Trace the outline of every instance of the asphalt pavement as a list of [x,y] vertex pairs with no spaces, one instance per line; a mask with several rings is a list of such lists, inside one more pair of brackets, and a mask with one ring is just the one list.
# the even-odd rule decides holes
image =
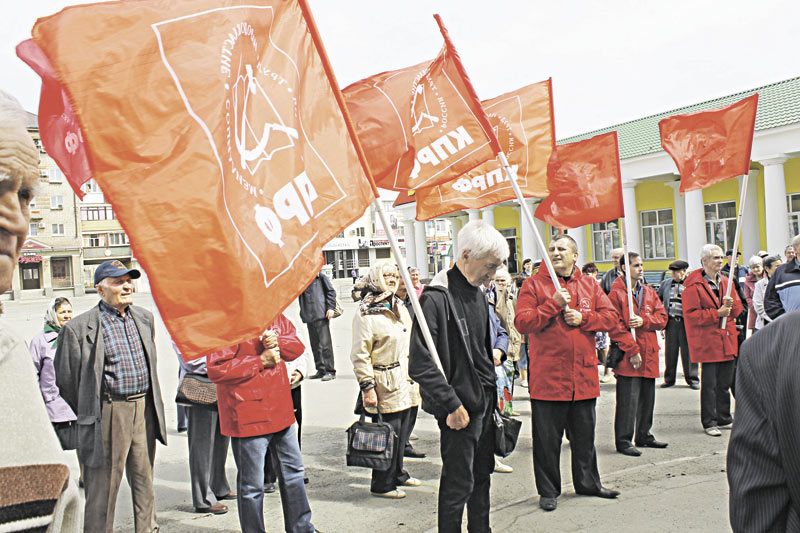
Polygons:
[[[515,469],[513,473],[492,475],[491,521],[494,532],[598,531],[614,533],[648,531],[729,531],[725,461],[729,431],[717,438],[704,435],[699,418],[699,393],[685,385],[679,370],[678,385],[668,389],[657,388],[653,435],[670,444],[665,450],[643,449],[643,456],[634,459],[615,452],[613,437],[615,381],[602,385],[597,405],[596,439],[600,472],[604,485],[622,491],[615,501],[575,495],[571,484],[569,444],[565,439],[562,451],[562,492],[556,512],[540,511],[532,473],[530,411],[525,388],[516,386],[514,407],[524,424],[516,451],[504,461]],[[303,455],[310,482],[307,488],[315,525],[321,532],[424,532],[436,530],[436,501],[441,462],[437,427],[433,418],[421,411],[415,431],[420,438],[413,446],[429,456],[424,459],[406,459],[406,469],[423,483],[421,487],[405,489],[408,495],[404,500],[384,500],[369,495],[370,470],[345,466],[345,429],[354,421],[353,408],[358,389],[349,359],[354,302],[349,301],[350,281],[334,281],[345,313],[331,322],[337,373],[335,381],[306,380],[303,384]],[[157,318],[158,368],[169,431],[167,447],[159,445],[156,453],[155,486],[158,521],[163,532],[239,531],[235,501],[225,501],[231,511],[224,515],[194,514],[190,494],[186,433],[177,433],[176,406],[172,400],[177,386],[178,362],[150,294],[135,294],[134,303],[153,311]],[[47,300],[4,301],[4,320],[28,341],[42,326]],[[133,515],[129,489],[123,481],[117,502],[115,532],[133,531]],[[266,531],[277,532],[284,528],[279,493],[264,495]],[[87,310],[98,302],[96,294],[72,299],[76,314]],[[305,342],[308,333],[299,319],[296,302],[285,311],[298,325]],[[235,487],[236,467],[231,453],[226,466],[230,484]],[[72,472],[77,475],[77,459],[70,453]]]

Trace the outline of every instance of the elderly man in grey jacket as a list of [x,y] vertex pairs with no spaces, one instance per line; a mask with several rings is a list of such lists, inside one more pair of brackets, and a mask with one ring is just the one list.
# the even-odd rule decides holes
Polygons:
[[79,429],[77,447],[79,456],[85,467],[84,474],[86,493],[85,532],[112,532],[118,490],[124,470],[131,488],[136,533],[156,531],[153,474],[156,438],[166,445],[166,427],[157,370],[153,315],[149,311],[132,305],[132,280],[141,276],[138,270],[127,268],[117,260],[104,262],[95,270],[95,286],[102,300],[97,306],[68,322],[60,331],[55,358],[56,380],[62,396],[77,415]]

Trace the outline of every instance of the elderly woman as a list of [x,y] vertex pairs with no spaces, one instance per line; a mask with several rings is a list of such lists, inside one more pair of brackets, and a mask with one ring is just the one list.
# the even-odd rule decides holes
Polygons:
[[76,421],[76,416],[70,407],[62,397],[56,384],[56,379],[53,361],[61,327],[73,317],[73,308],[68,298],[60,297],[52,300],[45,314],[45,322],[44,327],[32,340],[29,347],[31,356],[38,375],[39,385],[49,418],[59,436],[71,425]]
[[748,318],[747,329],[752,330],[755,326],[757,314],[754,309],[753,302],[753,294],[756,283],[764,277],[763,261],[761,257],[757,255],[753,255],[748,262],[749,271],[746,277],[744,287],[744,291],[748,307]]
[[408,355],[411,326],[410,316],[405,306],[395,294],[398,286],[399,276],[396,265],[388,260],[378,260],[367,276],[358,281],[354,290],[354,299],[361,301],[353,322],[353,341],[351,359],[361,392],[365,410],[376,420],[379,409],[384,421],[391,424],[400,439],[389,470],[372,470],[371,494],[378,497],[397,499],[406,497],[406,493],[397,487],[404,486],[418,486],[422,483],[408,474],[403,468],[403,452],[412,429],[411,416],[417,396],[412,393],[412,384],[408,374]]
[[779,255],[764,257],[763,262],[764,277],[755,284],[752,294],[752,304],[756,317],[753,333],[761,329],[772,320],[766,313],[764,307],[764,296],[771,277],[777,268],[783,263]]

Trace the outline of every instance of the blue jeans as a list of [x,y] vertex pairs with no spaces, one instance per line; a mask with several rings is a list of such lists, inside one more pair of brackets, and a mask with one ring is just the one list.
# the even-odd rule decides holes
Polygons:
[[315,528],[311,523],[311,511],[305,490],[304,479],[304,467],[294,424],[278,432],[266,435],[231,439],[232,450],[237,467],[237,498],[240,527],[244,533],[265,533],[263,516],[264,478],[264,470],[268,447],[272,447],[277,455],[280,466],[278,473],[280,483],[279,485],[284,518],[285,531],[295,533],[315,532]]

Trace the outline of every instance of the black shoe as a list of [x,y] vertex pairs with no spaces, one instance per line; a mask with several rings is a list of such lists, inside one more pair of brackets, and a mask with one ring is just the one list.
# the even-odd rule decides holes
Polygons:
[[628,446],[630,447],[616,450],[621,454],[634,457],[638,457],[642,455],[642,452],[635,447],[633,446]]
[[328,381],[335,380],[336,378],[336,374],[334,373],[328,373],[324,375],[323,375],[321,379],[321,381]]
[[576,492],[581,495],[589,496],[593,496],[608,499],[614,499],[621,494],[620,492],[612,489],[601,487],[599,490],[593,493]]
[[323,378],[326,374],[325,372],[321,371],[317,371],[316,373],[309,377],[309,379],[318,379]]
[[641,447],[652,448],[662,449],[667,447],[668,445],[667,443],[661,442],[654,439],[643,443],[637,443],[637,446]]
[[412,445],[407,445],[404,449],[404,457],[413,458],[425,458],[427,454],[418,451],[414,449]]
[[698,390],[701,388],[700,383],[696,382],[690,382],[688,386],[693,390]]
[[309,480],[308,476],[304,476],[303,480],[304,482],[304,484],[309,484]]
[[188,432],[188,428],[186,427],[178,427],[177,430],[178,433]]
[[674,381],[673,383],[663,382],[660,386],[660,388],[668,388],[674,386]]
[[264,493],[272,493],[276,492],[276,487],[275,483],[266,483],[264,486]]
[[546,511],[554,511],[557,507],[557,498],[554,497],[552,498],[540,496],[539,503],[540,508]]

